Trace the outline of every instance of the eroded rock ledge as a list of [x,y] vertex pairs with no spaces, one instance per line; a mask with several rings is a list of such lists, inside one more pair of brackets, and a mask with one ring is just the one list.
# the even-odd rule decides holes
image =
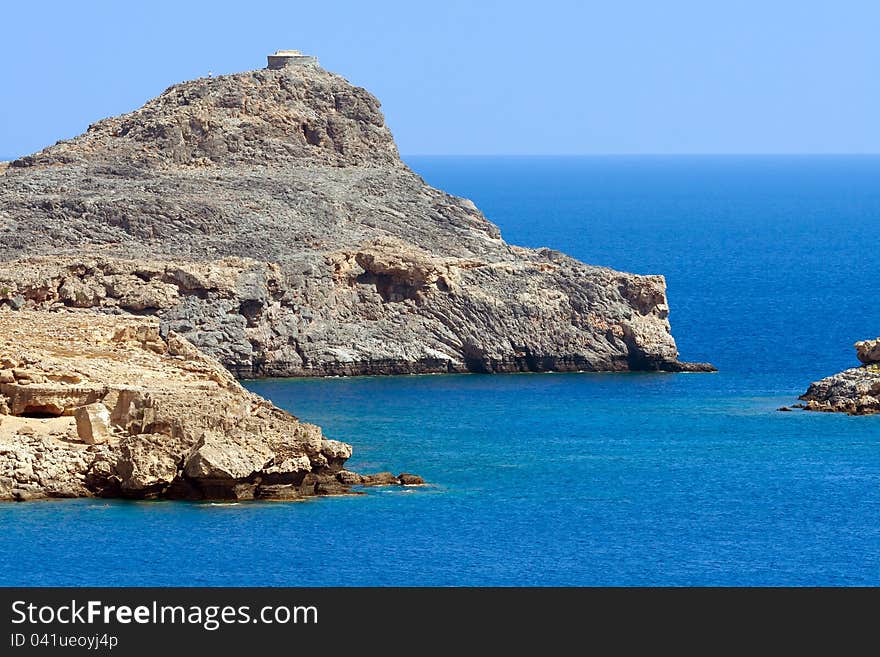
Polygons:
[[294,499],[350,492],[352,485],[419,484],[423,481],[415,475],[358,475],[343,468],[353,449],[348,444],[325,438],[319,427],[305,423],[245,389],[215,360],[172,331],[162,338],[156,319],[71,311],[41,312],[0,310],[0,500],[96,496],[143,498],[221,499]]
[[[587,297],[575,303],[583,315],[574,314],[574,297],[542,288],[542,278],[571,264],[567,257],[549,252],[544,260],[504,263],[436,256],[390,239],[368,241],[358,248],[322,254],[328,274],[302,288],[280,265],[247,258],[227,258],[207,262],[74,256],[38,257],[0,263],[0,308],[41,310],[90,309],[105,313],[157,316],[163,334],[177,333],[214,357],[238,377],[480,372],[637,370],[713,371],[711,364],[679,362],[668,328],[665,283],[661,276],[637,276],[600,269],[582,272],[586,282],[578,292],[589,296],[597,286],[611,290],[631,305],[616,319],[590,307]],[[495,277],[499,272],[530,292],[492,297],[469,279]],[[558,346],[562,330],[567,332],[564,350]],[[568,314],[572,318],[561,327],[553,325]],[[396,333],[408,334],[403,343],[393,337]]]
[[806,393],[799,398],[807,402],[804,406],[805,410],[828,412],[842,412],[854,415],[864,415],[880,413],[880,338],[872,340],[860,341],[855,344],[857,356],[862,365],[825,378],[817,382],[812,383]]

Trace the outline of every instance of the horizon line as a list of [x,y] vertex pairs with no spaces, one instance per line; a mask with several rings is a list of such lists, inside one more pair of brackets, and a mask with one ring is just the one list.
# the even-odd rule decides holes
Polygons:
[[401,153],[400,158],[411,157],[509,157],[513,158],[530,157],[838,157],[842,156],[861,157],[873,157],[880,156],[880,152],[842,152],[671,152],[667,153],[647,152],[613,152],[591,153]]
[[[595,157],[620,158],[629,157],[647,157],[651,158],[660,157],[876,157],[880,156],[880,152],[842,152],[671,152],[667,153],[647,152],[612,152],[590,153],[423,153],[400,153],[401,160],[408,157],[467,158],[540,158]],[[27,153],[20,155],[12,156],[0,155],[0,162],[10,162],[33,153]]]

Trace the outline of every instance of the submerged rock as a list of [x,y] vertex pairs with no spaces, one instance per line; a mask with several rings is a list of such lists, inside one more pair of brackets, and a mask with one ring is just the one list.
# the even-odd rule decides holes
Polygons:
[[374,96],[318,66],[309,65],[199,79],[175,85],[134,112],[96,122],[86,133],[15,161],[0,174],[0,305],[12,308],[81,308],[158,317],[163,335],[180,334],[239,376],[393,374],[421,372],[466,372],[642,370],[707,371],[711,365],[680,362],[669,325],[665,278],[624,273],[582,263],[551,249],[526,249],[509,245],[471,202],[432,188],[403,163]]
[[324,438],[319,427],[305,423],[245,389],[216,361],[173,332],[162,338],[157,320],[130,316],[95,315],[88,312],[0,311],[0,372],[10,373],[14,382],[0,386],[0,500],[21,500],[55,497],[102,496],[144,498],[231,499],[290,499],[349,492],[350,484],[362,483],[353,472],[348,480],[338,476],[352,452],[349,444]]

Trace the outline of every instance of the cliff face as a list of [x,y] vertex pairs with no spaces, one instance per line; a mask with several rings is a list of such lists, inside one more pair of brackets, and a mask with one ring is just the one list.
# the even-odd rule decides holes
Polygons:
[[364,477],[342,469],[352,450],[348,444],[324,438],[319,427],[305,423],[242,388],[222,365],[173,332],[162,339],[157,322],[152,318],[101,316],[88,312],[17,312],[0,310],[0,500],[98,496],[143,498],[232,499],[292,499],[348,492],[351,484],[423,483],[413,475]]
[[163,329],[184,336],[241,376],[545,370],[709,369],[706,365],[680,364],[669,324],[663,277],[639,276],[588,265],[548,249],[525,249],[505,244],[496,228],[470,202],[429,187],[402,163],[373,95],[316,66],[305,66],[194,80],[172,87],[134,113],[97,122],[80,136],[11,163],[0,178],[0,303],[16,308],[82,307],[108,312],[156,315]]

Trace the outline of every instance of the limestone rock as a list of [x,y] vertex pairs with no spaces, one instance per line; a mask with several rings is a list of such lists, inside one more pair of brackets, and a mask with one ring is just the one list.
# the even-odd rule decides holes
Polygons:
[[852,368],[812,383],[800,399],[806,401],[805,410],[825,412],[842,412],[854,415],[863,415],[880,413],[880,363],[877,359],[880,355],[880,339],[855,343],[858,359],[864,364],[860,367]]
[[346,460],[350,458],[352,454],[352,446],[339,441],[324,439],[321,444],[321,454],[328,460],[328,467],[334,470],[338,470]]
[[125,436],[120,442],[118,459],[116,463],[116,473],[120,476],[122,490],[129,494],[140,496],[158,496],[166,490],[178,476],[178,458],[172,442],[160,434],[137,434]]
[[273,458],[274,454],[270,447],[261,441],[235,442],[227,440],[225,436],[212,432],[203,435],[194,451],[185,463],[185,473],[189,478],[199,480],[239,480],[246,479],[262,470]]
[[342,470],[336,473],[337,479],[342,483],[348,485],[359,485],[363,483],[364,477],[358,473],[346,470]]
[[[29,379],[23,379],[19,378],[16,384],[0,384],[0,395],[5,396],[12,415],[38,414],[61,415],[73,415],[76,408],[96,402],[104,397],[107,391],[103,385],[60,385],[55,383],[45,384],[31,384]],[[28,381],[27,385],[22,381]]]
[[110,412],[103,403],[97,402],[76,409],[74,413],[78,437],[86,444],[96,444],[106,442],[110,439]]
[[5,220],[0,242],[0,307],[87,308],[102,312],[157,316],[164,336],[174,331],[240,376],[342,375],[481,371],[707,370],[711,365],[680,363],[670,328],[664,277],[641,276],[588,265],[549,249],[525,249],[509,245],[471,202],[430,187],[403,163],[374,96],[316,65],[255,71],[178,83],[134,112],[96,122],[84,134],[14,161],[1,177],[0,213]]
[[407,473],[400,473],[397,478],[401,485],[425,485],[425,480],[421,476],[413,474]]
[[[205,355],[174,332],[162,338],[155,319],[122,315],[101,315],[79,310],[47,313],[36,311],[0,312],[0,363],[17,381],[0,386],[0,501],[97,495],[142,498],[230,499],[288,499],[346,493],[349,485],[336,476],[353,452],[348,444],[325,438],[318,426],[304,423],[244,388],[214,359]],[[24,377],[44,382],[23,385]]]
[[856,415],[866,415],[880,412],[880,370],[866,366],[846,370],[811,384],[801,399],[807,402],[805,409],[813,411],[840,412]]
[[262,480],[268,484],[290,484],[301,483],[305,475],[312,470],[312,463],[307,455],[303,455],[296,457],[291,457],[287,458],[278,464],[267,467],[262,470]]
[[857,352],[857,356],[860,362],[864,364],[869,364],[880,363],[880,338],[877,339],[861,341],[854,344]]
[[362,476],[360,484],[367,486],[378,486],[397,485],[401,482],[390,472],[382,472],[374,474]]

